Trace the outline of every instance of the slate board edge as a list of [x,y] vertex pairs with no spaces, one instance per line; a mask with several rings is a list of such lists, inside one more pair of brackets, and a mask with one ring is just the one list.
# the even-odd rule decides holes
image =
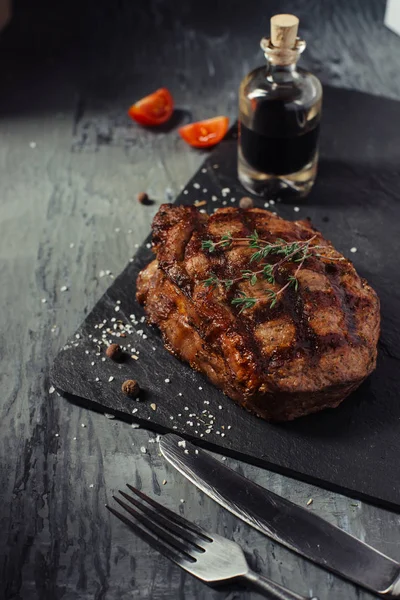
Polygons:
[[[114,415],[116,419],[127,424],[137,423],[141,428],[149,430],[161,435],[171,434],[176,435],[205,450],[259,467],[312,485],[317,486],[348,497],[355,500],[367,502],[370,504],[389,510],[397,514],[400,512],[399,506],[386,500],[377,498],[364,493],[317,478],[314,478],[298,470],[294,471],[287,467],[273,463],[248,454],[244,454],[237,450],[223,446],[223,443],[217,445],[187,434],[179,432],[175,430],[166,428],[153,422],[133,417],[124,412],[107,408],[107,413]],[[59,393],[61,398],[78,406],[103,414],[105,413],[104,406],[91,400],[77,396],[66,391],[56,388]],[[53,383],[57,379],[52,370],[51,376]]]

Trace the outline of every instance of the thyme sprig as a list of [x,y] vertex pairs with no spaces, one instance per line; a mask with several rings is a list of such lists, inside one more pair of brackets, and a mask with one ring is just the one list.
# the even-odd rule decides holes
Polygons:
[[[203,281],[205,287],[214,288],[220,284],[228,290],[235,284],[243,280],[249,281],[250,285],[254,286],[261,280],[271,285],[276,285],[276,274],[284,264],[291,262],[297,264],[294,273],[289,275],[284,285],[277,291],[269,286],[264,288],[265,295],[261,298],[269,300],[270,308],[275,306],[280,295],[291,286],[297,293],[299,285],[298,275],[306,260],[313,256],[323,256],[320,251],[324,246],[316,245],[310,246],[316,235],[304,241],[288,242],[278,237],[273,243],[259,237],[258,233],[255,231],[247,237],[234,237],[229,233],[221,237],[220,241],[206,240],[202,241],[202,249],[212,253],[219,249],[229,248],[235,245],[243,245],[255,250],[250,257],[249,264],[256,263],[261,267],[256,270],[246,269],[242,270],[240,276],[232,279],[220,279],[212,271],[207,279]],[[237,296],[231,300],[232,305],[240,306],[240,313],[245,310],[254,307],[260,298],[248,296],[244,291],[238,291]],[[278,261],[274,263],[265,262],[269,256],[279,257]],[[328,257],[332,260],[345,260],[342,258]]]

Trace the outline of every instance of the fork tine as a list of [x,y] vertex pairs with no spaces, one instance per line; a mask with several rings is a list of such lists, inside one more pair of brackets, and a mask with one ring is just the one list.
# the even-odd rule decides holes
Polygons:
[[190,560],[196,560],[195,556],[192,555],[199,549],[185,540],[179,539],[155,523],[146,515],[137,511],[114,495],[113,497],[118,503],[121,506],[137,520],[141,523],[144,528],[154,534],[163,541],[173,548],[185,554]]
[[129,484],[126,486],[136,495],[144,501],[156,509],[160,513],[177,524],[185,528],[190,530],[199,535],[204,539],[211,542],[213,541],[212,537],[204,530],[200,527],[177,514],[165,507],[160,504]]
[[137,500],[131,496],[120,490],[119,493],[129,502],[138,508],[152,519],[157,522],[163,527],[169,530],[179,537],[183,537],[187,541],[197,546],[198,550],[202,550],[201,543],[204,543],[204,538],[194,533],[185,526],[184,527],[173,522],[172,519],[164,517],[159,510],[162,507],[158,503],[154,501],[157,508],[153,508],[153,505],[147,505]]
[[131,521],[122,514],[106,504],[106,508],[115,516],[131,529],[142,539],[151,546],[168,558],[180,566],[186,568],[182,563],[185,559],[190,561],[191,560],[172,549],[162,541],[155,537],[135,523]]

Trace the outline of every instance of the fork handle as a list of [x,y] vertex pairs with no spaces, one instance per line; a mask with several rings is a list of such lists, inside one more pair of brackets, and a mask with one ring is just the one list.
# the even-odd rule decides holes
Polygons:
[[296,593],[276,583],[269,579],[250,570],[245,574],[244,578],[260,591],[268,593],[268,595],[276,600],[319,600],[315,597],[311,598]]

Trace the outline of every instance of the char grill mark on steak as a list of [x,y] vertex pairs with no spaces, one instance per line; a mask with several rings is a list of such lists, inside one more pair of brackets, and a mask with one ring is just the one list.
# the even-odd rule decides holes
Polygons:
[[[198,212],[195,207],[186,207],[180,206],[175,213],[171,213],[168,209],[169,205],[162,205],[153,222],[153,245],[158,257],[160,268],[165,271],[170,278],[187,294],[191,294],[192,281],[186,270],[185,259],[186,248],[197,231],[203,229],[205,226],[207,215]],[[188,214],[183,210],[178,210],[190,208],[189,217],[182,226],[183,216]]]
[[[243,319],[244,325],[243,329],[253,350],[258,356],[261,369],[269,368],[271,359],[275,365],[280,364],[300,354],[308,356],[313,362],[317,362],[324,351],[328,348],[340,347],[347,343],[347,336],[354,327],[351,321],[351,313],[348,309],[344,292],[342,288],[338,286],[332,275],[326,271],[325,264],[313,257],[305,261],[303,270],[309,269],[318,272],[325,278],[329,289],[324,291],[314,290],[308,294],[305,289],[296,294],[291,287],[283,294],[277,306],[272,309],[267,305],[253,310],[252,320]],[[289,322],[294,324],[296,332],[295,338],[291,346],[275,350],[272,356],[265,357],[260,344],[253,345],[256,338],[254,330],[257,325],[275,319],[281,315],[289,315]],[[250,213],[244,210],[243,229],[236,237],[246,237],[257,229],[261,238],[272,243],[280,236],[287,241],[307,240],[314,235],[313,229],[301,229],[298,236],[293,233],[289,236],[284,230],[271,234],[264,223],[260,225],[257,221],[258,214]],[[327,311],[334,310],[345,316],[345,326],[343,332],[320,333],[312,328],[308,322],[305,301],[316,307]],[[216,268],[215,260],[211,270],[220,278],[227,278],[227,249],[217,250],[219,264]],[[275,274],[276,281],[281,288],[287,280],[287,276],[294,273],[296,266],[291,263]],[[237,295],[238,286],[234,285],[228,294],[230,300]],[[280,257],[269,257],[269,263],[278,262]],[[351,340],[353,344],[359,343],[359,339],[353,335]],[[228,223],[231,217],[228,213],[223,220]],[[239,276],[238,272],[229,275]],[[213,241],[219,241],[216,236]],[[220,257],[225,255],[225,261]]]
[[[223,235],[234,232],[234,237],[245,237],[251,233],[242,222],[239,215],[230,213],[218,213],[211,216],[208,223],[207,235],[203,239],[211,239],[217,243]],[[213,273],[220,279],[234,279],[240,275],[241,268],[234,262],[228,260],[228,254],[226,249],[221,248],[217,248],[212,254],[207,251],[201,250],[207,256],[209,264],[208,274]],[[240,337],[237,343],[243,354],[250,354],[256,357],[260,357],[260,346],[255,336],[249,321],[245,319],[239,320],[235,319],[235,329],[238,333]],[[234,308],[230,301],[237,295],[237,285],[236,283],[228,290],[225,288],[224,292],[229,310],[232,314]],[[253,368],[259,377],[262,365],[258,359],[253,362]],[[222,230],[216,235],[210,234],[209,230],[214,224]],[[212,297],[213,292],[210,288],[210,294]],[[230,368],[228,364],[226,368]]]
[[[302,312],[302,304],[300,298],[290,286],[281,297],[279,303],[273,308],[267,303],[260,307],[255,305],[252,316],[252,320],[248,321],[247,334],[248,338],[257,342],[255,350],[258,357],[258,367],[261,372],[267,372],[272,365],[277,366],[293,358],[296,354],[308,352],[303,340],[307,338],[315,344],[316,337],[313,331],[309,328]],[[283,347],[277,346],[271,354],[265,354],[261,341],[256,334],[257,326],[276,320],[286,321],[286,327],[294,326],[294,334],[292,343]],[[274,244],[277,238],[281,238],[289,242],[298,241],[298,236],[288,236],[284,231],[271,233],[260,213],[250,213],[244,210],[245,237],[251,235],[254,231],[258,232],[260,238]],[[294,273],[296,267],[291,266],[275,273],[275,279],[280,289],[286,283],[288,275]],[[271,254],[266,262],[277,263],[281,258]],[[305,240],[312,236],[303,235],[300,239]],[[255,262],[254,271],[259,268]]]
[[[304,304],[304,294],[295,292],[290,287],[282,296],[277,306],[271,309],[269,305],[253,308],[251,319],[243,318],[236,324],[245,340],[245,346],[251,349],[257,359],[257,366],[260,371],[268,370],[271,362],[276,366],[297,356],[302,355],[308,356],[314,363],[318,361],[321,354],[327,347],[339,347],[346,343],[344,334],[335,333],[320,335],[309,325]],[[272,355],[265,356],[262,345],[255,334],[255,329],[258,325],[280,317],[282,315],[289,315],[288,325],[293,324],[295,328],[295,337],[291,345],[284,348],[276,348]],[[242,229],[236,230],[235,237],[247,237],[257,229],[261,238],[272,243],[281,237],[290,242],[310,239],[315,233],[311,230],[301,229],[298,234],[287,235],[284,229],[284,221],[282,230],[272,233],[268,230],[265,222],[260,222],[259,214],[241,210],[242,224]],[[228,249],[221,248],[215,250],[212,254],[208,253],[210,267],[208,273],[213,272],[220,279],[234,278],[240,276],[240,270],[235,264],[228,261]],[[217,243],[223,235],[229,232],[229,225],[232,221],[232,213],[225,213],[218,218],[221,229],[218,236],[208,236]],[[280,288],[286,283],[288,275],[294,273],[296,266],[291,263],[274,275]],[[312,292],[310,301],[328,307],[332,305],[332,296],[323,292]],[[324,266],[315,258],[308,258],[303,265],[305,269],[311,263],[316,271],[320,270],[326,277],[332,290],[330,278],[325,275]],[[237,295],[239,285],[235,284],[227,293],[227,298],[229,302]],[[270,256],[268,262],[278,262],[280,257]],[[232,307],[232,311],[238,313],[240,309]],[[212,221],[218,217],[210,217]],[[254,263],[254,271],[258,268]]]
[[[286,315],[288,325],[294,324],[295,335],[291,345],[284,347],[277,347],[271,356],[266,356],[260,349],[260,355],[262,363],[262,368],[267,369],[272,365],[276,366],[281,365],[299,355],[308,355],[314,362],[318,360],[318,350],[320,343],[320,338],[309,325],[304,308],[303,297],[290,286],[281,297],[278,305],[271,309],[269,305],[265,305],[259,308],[255,307],[254,312],[255,325],[276,319]],[[249,228],[251,233],[255,230],[259,231],[259,237],[271,243],[275,242],[277,238],[281,238],[288,242],[305,241],[309,239],[314,235],[314,231],[300,230],[296,236],[294,232],[289,235],[284,229],[273,234],[265,229],[265,223],[261,222],[261,215],[253,213],[250,217],[251,224]],[[287,277],[295,272],[297,265],[291,263],[275,273],[275,278],[281,289],[287,281]],[[279,257],[270,256],[268,262],[275,263],[279,261]],[[305,260],[304,269],[314,259]],[[252,335],[255,337],[253,328]]]
[[333,290],[340,303],[344,317],[344,321],[346,329],[346,337],[348,341],[354,345],[360,344],[361,341],[356,331],[356,325],[353,312],[350,308],[347,295],[340,283],[341,272],[340,274],[340,267],[336,273],[330,273],[326,275],[330,278]]
[[[269,359],[265,357],[261,340],[255,334],[255,328],[259,322],[257,318],[257,312],[253,310],[252,320],[244,319],[240,321],[242,334],[244,339],[244,346],[250,348],[256,358],[256,371],[261,379],[263,372],[268,372],[269,364]],[[242,221],[243,227],[239,237],[246,238],[253,234],[257,227],[256,218],[254,214],[246,210],[241,210],[239,214]],[[238,285],[231,288],[228,301],[232,302],[232,299],[238,295]],[[244,265],[244,268],[252,269],[252,266]],[[257,270],[257,263],[254,263],[254,270]],[[236,275],[240,277],[242,268]],[[240,309],[231,307],[238,313]],[[271,311],[267,318],[271,320]],[[255,249],[250,252],[253,253]]]

